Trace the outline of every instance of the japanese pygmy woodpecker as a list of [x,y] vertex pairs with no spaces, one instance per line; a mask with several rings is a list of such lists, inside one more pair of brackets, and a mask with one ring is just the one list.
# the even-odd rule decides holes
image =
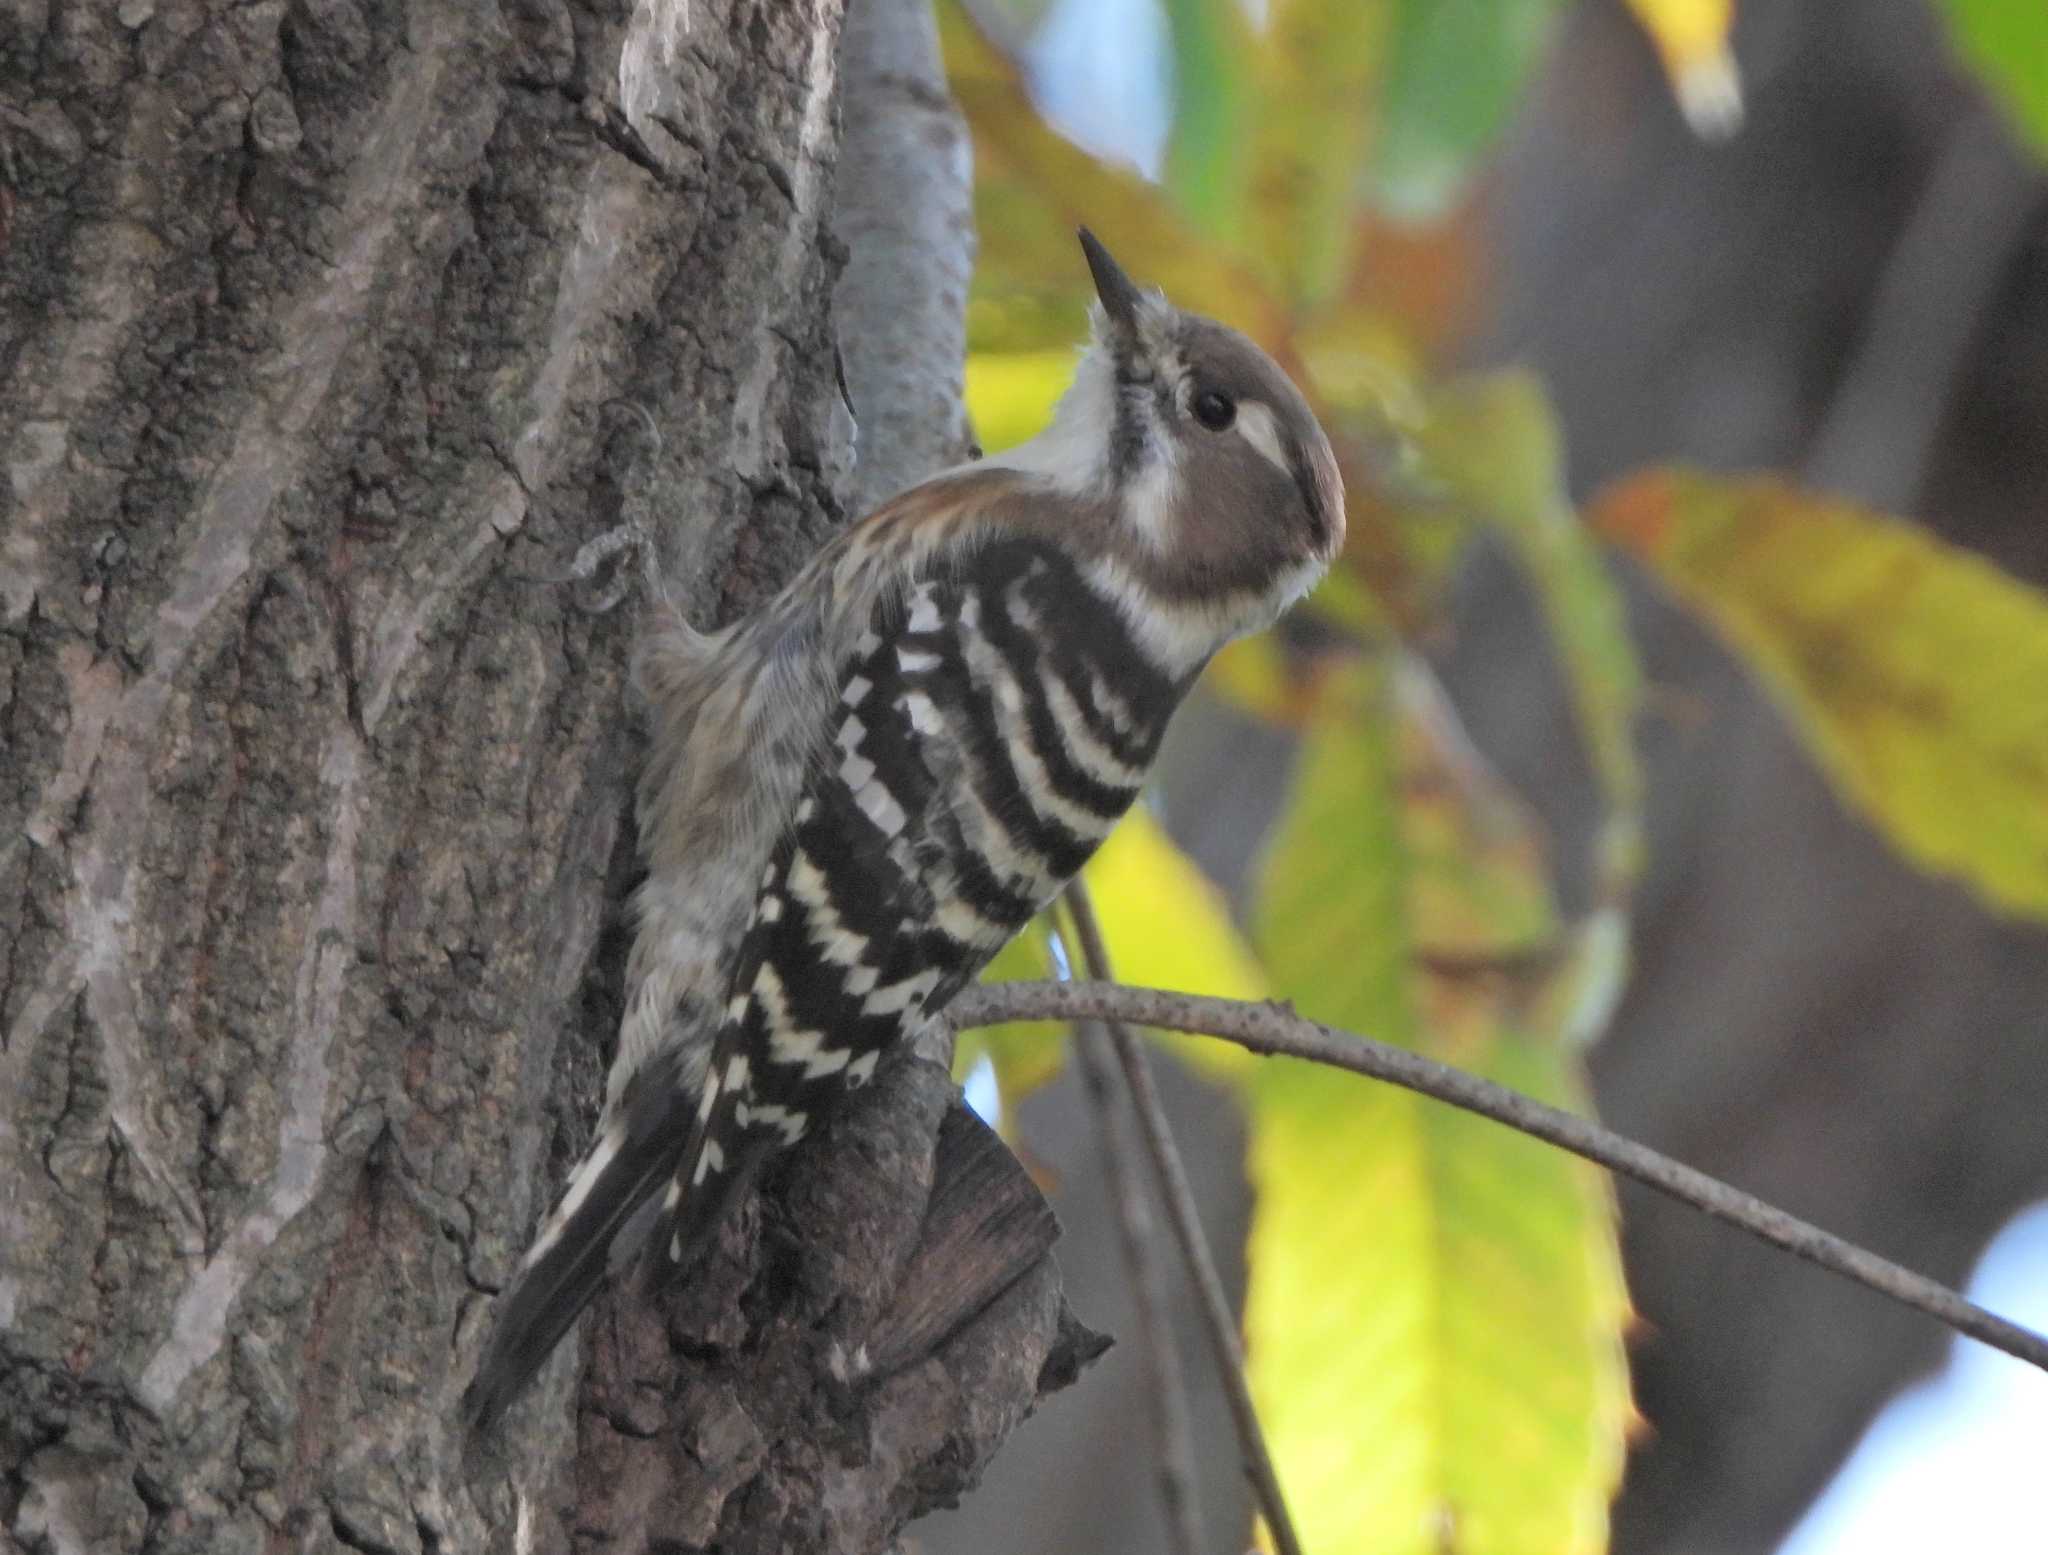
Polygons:
[[472,1419],[488,1424],[532,1377],[610,1271],[639,1260],[657,1278],[682,1272],[774,1153],[795,1144],[956,994],[1078,871],[1139,794],[1173,711],[1213,653],[1236,636],[1265,627],[1323,575],[1345,535],[1343,491],[1333,452],[1308,403],[1273,360],[1242,334],[1139,289],[1085,230],[1080,237],[1099,297],[1090,342],[1048,428],[1031,442],[910,488],[840,534],[755,614],[707,636],[669,615],[643,645],[637,675],[652,710],[652,749],[636,797],[648,875],[636,894],[626,1013],[596,1138],[518,1269],[467,1402]]

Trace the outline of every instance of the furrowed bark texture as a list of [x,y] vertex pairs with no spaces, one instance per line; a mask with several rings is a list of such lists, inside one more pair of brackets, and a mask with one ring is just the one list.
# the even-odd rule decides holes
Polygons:
[[[815,1495],[900,1518],[957,1495],[1064,1358],[1057,1279],[1043,1261],[931,1357],[816,1417],[810,1380],[788,1356],[686,1391],[673,1413],[721,1498],[714,1513],[674,1485],[627,1524],[589,1470],[671,1408],[655,1394],[568,1413],[573,1360],[559,1359],[497,1440],[467,1444],[454,1409],[497,1290],[589,1127],[615,1022],[636,726],[623,691],[641,568],[604,536],[651,536],[679,600],[699,622],[726,618],[785,576],[841,516],[830,327],[838,0],[635,0],[634,4],[132,3],[11,8],[0,19],[0,988],[0,1547],[72,1552],[824,1547]],[[785,1174],[761,1220],[803,1238],[823,1204],[841,1218],[804,1258],[720,1263],[754,1334],[787,1331],[843,1275],[855,1331],[932,1236],[923,1212],[945,1084],[905,1064],[848,1129]],[[707,1289],[676,1327],[709,1356],[729,1315]],[[878,1514],[845,1520],[872,1549],[889,1537]],[[611,1308],[592,1333],[652,1324]]]

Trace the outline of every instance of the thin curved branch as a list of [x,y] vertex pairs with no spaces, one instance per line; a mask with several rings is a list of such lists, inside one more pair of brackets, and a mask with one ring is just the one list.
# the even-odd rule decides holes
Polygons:
[[1259,1004],[1099,983],[1005,983],[969,988],[948,1007],[956,1028],[1018,1020],[1117,1020],[1230,1040],[1261,1055],[1301,1058],[1382,1080],[1495,1120],[1609,1168],[1935,1319],[1956,1331],[2048,1372],[2048,1339],[1979,1307],[1954,1291],[1586,1119],[1570,1114],[1417,1054],[1303,1018],[1281,1003]]
[[[1204,1324],[1239,1439],[1245,1470],[1279,1555],[1303,1555],[1249,1388],[1242,1344],[1217,1265],[1200,1222],[1195,1200],[1143,1047],[1122,1019],[1112,1012],[1101,1018],[1127,1085],[1140,1132],[1168,1218],[1198,1296]],[[1065,897],[1087,969],[1100,980],[1112,975],[1106,945],[1085,884],[1078,877],[1068,885]],[[1101,982],[1070,986],[1106,986]]]
[[1197,1551],[1204,1548],[1194,1496],[1195,1460],[1187,1407],[1185,1379],[1167,1308],[1164,1271],[1155,1256],[1153,1215],[1137,1174],[1136,1155],[1115,1084],[1116,1062],[1105,1026],[1089,1022],[1076,1030],[1073,1050],[1102,1139],[1105,1165],[1148,1376],[1162,1513],[1174,1550]]
[[1972,104],[1950,123],[1908,221],[1886,260],[1855,348],[1804,460],[1803,479],[1880,509],[1903,512],[1913,510],[1943,418],[1950,412],[1972,347],[2037,219],[2040,204],[2035,168],[1987,107]]

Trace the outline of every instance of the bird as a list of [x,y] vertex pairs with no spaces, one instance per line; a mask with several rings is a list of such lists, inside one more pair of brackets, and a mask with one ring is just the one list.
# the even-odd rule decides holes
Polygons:
[[753,614],[706,634],[664,609],[635,656],[652,732],[635,802],[647,873],[633,897],[626,1008],[595,1139],[513,1275],[464,1405],[479,1430],[500,1418],[608,1278],[639,1266],[649,1289],[684,1276],[765,1165],[808,1135],[928,1022],[1071,880],[1141,793],[1171,716],[1209,659],[1231,639],[1266,627],[1322,578],[1345,537],[1343,480],[1313,408],[1280,366],[1246,335],[1138,286],[1085,227],[1078,238],[1097,293],[1073,380],[1038,437],[912,486],[838,534]]

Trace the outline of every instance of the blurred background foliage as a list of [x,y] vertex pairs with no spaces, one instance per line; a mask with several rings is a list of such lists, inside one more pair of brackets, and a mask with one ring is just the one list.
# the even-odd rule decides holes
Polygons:
[[[1293,748],[1285,795],[1235,899],[1210,882],[1151,815],[1134,815],[1088,872],[1124,980],[1237,997],[1283,996],[1314,1017],[1418,1049],[1551,1101],[1584,1105],[1583,1057],[1623,992],[1632,901],[1644,867],[1646,783],[1635,736],[1646,693],[1612,560],[1624,555],[1738,656],[1841,797],[1916,869],[1954,879],[1994,913],[2048,918],[2048,598],[1918,526],[1776,475],[1641,468],[1575,508],[1558,420],[1541,381],[1521,370],[1457,371],[1484,287],[1468,199],[1565,10],[1556,0],[1163,0],[1168,132],[1156,168],[1100,161],[1044,121],[1019,58],[1040,7],[942,0],[940,25],[953,88],[974,133],[980,258],[970,310],[969,408],[983,445],[995,450],[1035,433],[1067,380],[1091,293],[1072,232],[1089,225],[1139,280],[1246,331],[1289,369],[1318,408],[1346,475],[1351,539],[1336,572],[1285,632],[1226,650],[1205,690]],[[1622,1345],[1630,1322],[1609,1185],[1579,1161],[1407,1094],[1282,1062],[1254,1065],[1212,1044],[1175,1044],[1243,1106],[1254,1195],[1245,1324],[1256,1392],[1306,1545],[1318,1553],[1600,1551],[1634,1418]],[[1439,625],[1459,571],[1482,543],[1512,558],[1569,693],[1594,819],[1579,889],[1561,894],[1546,827],[1477,750],[1418,645]],[[2048,152],[2048,6],[1943,0],[1947,36],[2017,134]],[[1737,134],[1743,108],[1727,0],[1629,0],[1689,125],[1706,138]],[[1005,1113],[1060,1069],[1057,1034],[1020,1028],[971,1035],[960,1062],[993,1077]],[[992,976],[1048,976],[1057,952],[1044,930],[1013,945]]]

